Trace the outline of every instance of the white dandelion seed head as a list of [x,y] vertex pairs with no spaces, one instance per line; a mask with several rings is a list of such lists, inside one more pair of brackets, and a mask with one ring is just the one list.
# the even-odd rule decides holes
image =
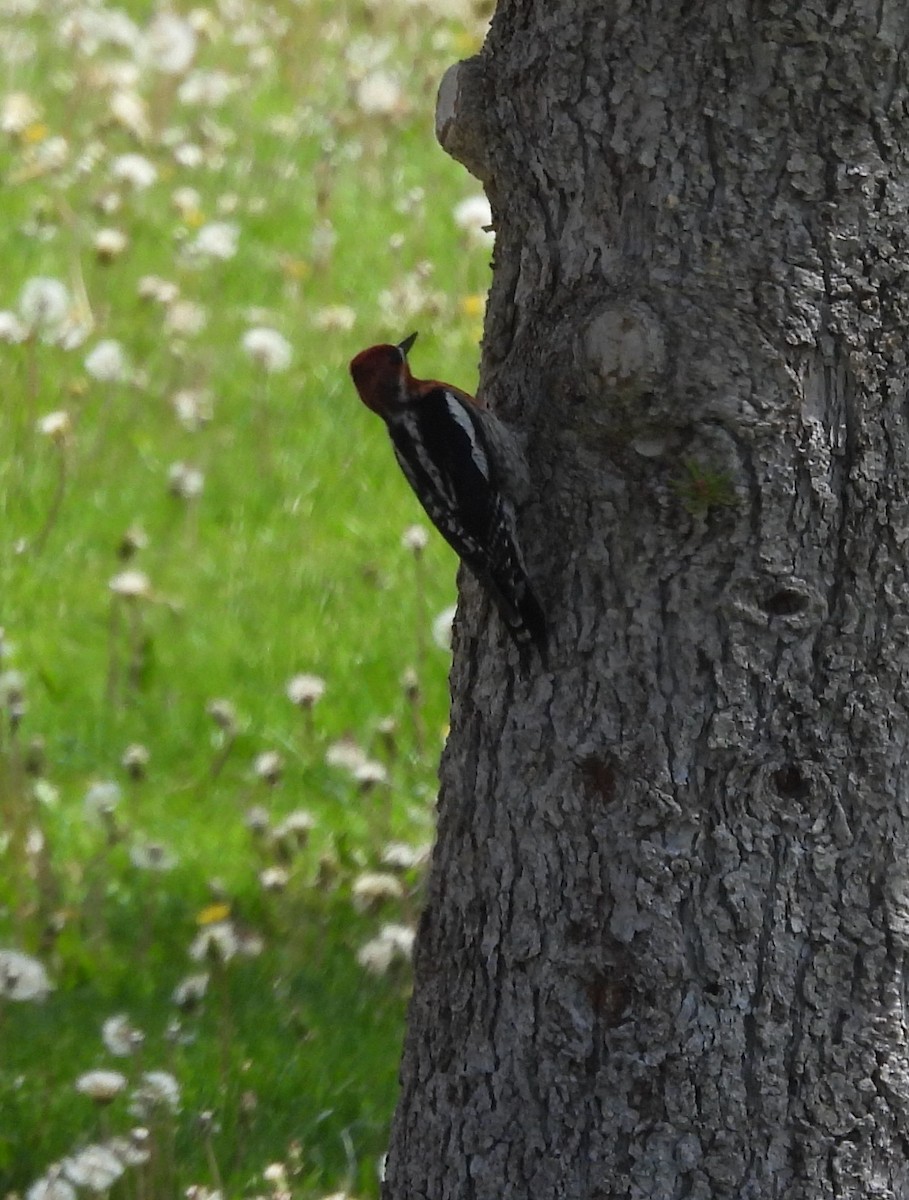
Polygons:
[[403,92],[400,81],[396,75],[386,70],[375,70],[364,77],[357,85],[355,96],[357,105],[363,114],[385,116],[393,114],[403,108]]
[[198,190],[189,186],[182,186],[175,189],[170,200],[178,214],[184,219],[201,212],[202,198]]
[[113,228],[105,228],[98,231],[94,237],[94,247],[97,257],[103,262],[112,261],[121,255],[126,249],[129,243],[128,235],[121,230]]
[[66,286],[56,278],[37,276],[27,280],[22,289],[19,299],[19,313],[24,324],[30,333],[40,332],[53,334],[57,331],[67,317],[71,305],[70,294]]
[[173,12],[159,12],[147,26],[140,47],[139,58],[142,63],[164,74],[183,74],[190,66],[195,56],[197,44],[196,34],[191,24]]
[[110,591],[114,594],[130,600],[150,598],[151,594],[151,584],[149,578],[144,572],[134,569],[129,569],[119,573],[110,579],[108,585]]
[[253,772],[256,777],[269,784],[273,785],[280,781],[284,770],[284,759],[277,751],[269,750],[261,753],[255,758],[253,765]]
[[354,769],[352,773],[356,783],[365,791],[388,781],[388,772],[384,765],[377,761],[367,759]]
[[109,1053],[115,1057],[129,1057],[136,1053],[144,1042],[144,1033],[133,1025],[126,1014],[117,1014],[103,1021],[101,1032],[102,1042]]
[[425,526],[415,524],[410,526],[405,530],[401,540],[402,547],[417,556],[423,553],[429,544],[429,534]]
[[453,218],[456,225],[467,234],[470,240],[478,244],[491,245],[495,240],[494,231],[488,229],[492,221],[491,207],[486,196],[480,193],[458,203],[453,210]]
[[93,1192],[106,1192],[124,1173],[125,1167],[121,1160],[105,1145],[99,1143],[89,1145],[64,1161],[64,1168],[67,1178],[77,1187]]
[[259,882],[264,891],[275,892],[283,891],[288,885],[290,876],[286,868],[279,866],[271,866],[259,871]]
[[176,301],[179,295],[179,287],[176,283],[155,275],[145,275],[140,278],[137,287],[137,293],[140,299],[152,301],[165,305],[169,305]]
[[282,372],[289,367],[292,359],[292,347],[286,338],[275,329],[264,327],[256,327],[246,331],[241,340],[242,348],[255,364],[268,373]]
[[303,709],[311,709],[324,695],[326,688],[325,680],[315,675],[302,673],[292,677],[286,685],[286,694],[291,703]]
[[16,136],[22,133],[31,125],[38,121],[41,115],[41,111],[38,105],[26,92],[13,92],[5,95],[0,102],[0,131]]
[[[111,95],[109,101],[109,111],[114,122],[140,139],[144,139],[150,134],[151,130],[146,103],[142,97],[131,88],[121,88]],[[133,186],[149,186],[153,179],[148,183]],[[158,174],[155,169],[155,179]]]
[[13,949],[0,949],[0,997],[18,1002],[42,1001],[51,993],[52,986],[42,963],[32,956]]
[[200,929],[189,948],[189,957],[195,961],[202,962],[212,959],[223,963],[231,960],[238,954],[240,946],[238,937],[234,924],[228,920],[214,922]]
[[179,337],[195,337],[205,329],[208,319],[207,308],[195,301],[187,299],[176,299],[173,303],[169,304],[165,313],[164,328],[166,333]]
[[316,825],[315,819],[311,813],[302,809],[296,809],[286,816],[274,827],[273,834],[276,839],[296,839],[300,845],[304,845],[310,833]]
[[129,1112],[140,1119],[146,1119],[156,1112],[163,1111],[174,1113],[179,1111],[181,1100],[181,1092],[179,1082],[170,1072],[158,1071],[143,1072],[139,1084],[133,1092]]
[[242,86],[240,81],[223,70],[197,68],[186,76],[178,88],[177,97],[181,103],[189,105],[198,105],[211,108],[219,107]]
[[203,492],[205,479],[204,474],[200,469],[184,462],[176,462],[170,467],[168,473],[168,489],[173,496],[186,501],[190,501],[199,497]]
[[234,257],[237,253],[240,231],[238,223],[227,221],[213,221],[202,226],[187,247],[189,255],[198,259],[206,259],[226,261]]
[[393,870],[407,870],[417,867],[425,866],[429,861],[430,851],[430,845],[412,846],[406,843],[398,842],[390,842],[382,850],[381,861],[383,865]]
[[434,619],[432,625],[432,640],[441,650],[450,650],[452,645],[452,636],[453,622],[458,608],[455,604],[443,610]]
[[317,311],[312,322],[314,328],[320,331],[331,332],[348,332],[352,330],[356,322],[356,312],[352,307],[344,305],[325,306]]
[[153,841],[136,842],[130,849],[129,854],[130,860],[134,867],[140,870],[163,873],[172,869],[177,865],[178,857],[162,843]]
[[111,383],[122,382],[126,377],[128,370],[128,362],[121,343],[114,339],[103,339],[97,343],[86,356],[83,364],[88,374],[98,381]]
[[110,1103],[127,1087],[127,1079],[121,1072],[105,1069],[97,1069],[85,1073],[79,1076],[75,1084],[76,1091],[85,1095],[98,1104]]
[[151,1159],[151,1149],[149,1145],[149,1131],[141,1127],[135,1127],[128,1136],[116,1136],[107,1140],[106,1145],[126,1167],[143,1165]]
[[41,417],[36,423],[36,429],[38,433],[55,441],[64,441],[72,430],[72,418],[67,410],[57,410]]
[[175,988],[171,997],[173,1003],[182,1010],[186,1011],[194,1009],[202,1002],[207,990],[210,977],[208,972],[196,972],[185,977]]
[[89,787],[86,792],[83,803],[85,814],[90,818],[103,820],[111,816],[119,805],[122,797],[122,790],[119,784],[114,781],[95,781]]
[[28,329],[14,312],[3,310],[0,314],[0,343],[17,344],[24,342],[28,335]]
[[346,737],[329,746],[325,756],[327,765],[347,771],[352,774],[368,761],[368,757],[356,741],[352,738]]
[[31,1185],[26,1193],[26,1200],[76,1200],[77,1194],[74,1187],[63,1175],[64,1163],[57,1163],[50,1167],[46,1174]]
[[404,890],[400,880],[394,874],[379,872],[366,872],[357,877],[353,885],[352,894],[359,907],[368,907],[385,901],[396,900],[403,897]]
[[113,179],[130,187],[137,191],[145,190],[153,185],[158,177],[158,170],[154,163],[143,155],[134,152],[120,155],[112,161],[110,171]]
[[196,431],[213,419],[213,406],[211,393],[201,389],[182,389],[171,396],[171,403],[178,421],[188,430]]

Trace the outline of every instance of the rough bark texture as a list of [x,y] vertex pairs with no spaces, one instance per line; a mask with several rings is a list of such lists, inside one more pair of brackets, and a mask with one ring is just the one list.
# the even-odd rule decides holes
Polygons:
[[501,0],[485,50],[445,79],[438,116],[442,142],[484,180],[493,205],[498,243],[483,362],[485,396],[503,417],[526,429],[536,493],[521,516],[528,561],[554,628],[549,663],[521,679],[501,624],[468,580],[458,628],[450,741],[443,762],[438,841],[416,957],[416,982],[385,1190],[388,1200],[624,1200],[909,1197],[909,1090],[906,957],[909,946],[909,587],[909,449],[906,336],[909,307],[909,135],[906,0],[699,1]]

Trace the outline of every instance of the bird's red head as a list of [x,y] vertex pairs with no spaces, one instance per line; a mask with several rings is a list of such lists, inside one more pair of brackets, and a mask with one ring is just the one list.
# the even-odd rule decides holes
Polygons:
[[358,353],[350,363],[350,372],[361,399],[368,408],[382,416],[405,402],[411,376],[407,362],[407,355],[418,334],[414,333],[397,345],[383,344],[372,346]]

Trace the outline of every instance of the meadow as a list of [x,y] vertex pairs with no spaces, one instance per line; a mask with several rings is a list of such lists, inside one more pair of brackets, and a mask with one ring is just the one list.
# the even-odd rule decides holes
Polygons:
[[168,6],[83,0],[0,0],[0,519],[0,1197],[61,1200],[87,1195],[147,1199],[377,1197],[410,984],[410,953],[433,832],[437,761],[444,740],[455,559],[427,523],[394,463],[382,424],[357,402],[346,363],[363,346],[421,331],[411,358],[415,371],[474,387],[490,253],[487,210],[477,184],[434,144],[434,94],[445,67],[479,48],[485,25],[476,5],[426,0],[212,0]]

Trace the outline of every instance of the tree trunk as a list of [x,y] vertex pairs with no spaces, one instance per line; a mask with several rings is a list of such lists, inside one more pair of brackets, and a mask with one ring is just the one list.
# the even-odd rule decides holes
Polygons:
[[450,740],[443,760],[438,839],[415,961],[416,981],[384,1195],[391,1200],[631,1200],[909,1197],[909,1072],[906,1049],[909,924],[909,620],[905,539],[909,536],[906,330],[909,311],[909,132],[906,0],[632,2],[628,0],[501,0],[483,53],[446,75],[438,104],[441,141],[486,184],[498,236],[483,363],[483,394],[504,419],[526,430],[535,493],[520,517],[529,568],[553,628],[548,662],[522,677],[501,623],[467,579],[456,641]]

